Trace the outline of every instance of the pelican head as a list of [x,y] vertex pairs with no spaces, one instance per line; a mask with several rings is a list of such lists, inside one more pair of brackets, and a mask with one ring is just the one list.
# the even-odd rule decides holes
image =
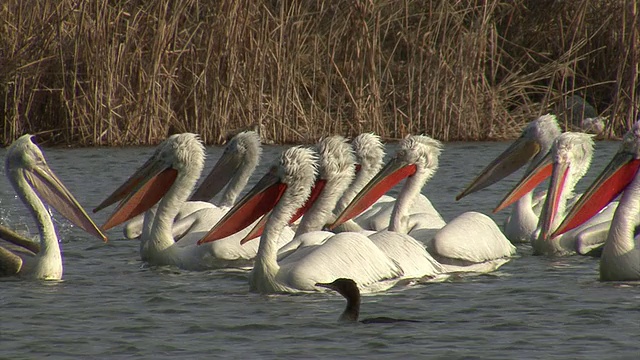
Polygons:
[[370,206],[385,193],[403,179],[409,177],[417,177],[426,182],[432,177],[438,167],[438,159],[441,152],[442,146],[440,142],[424,135],[414,135],[407,137],[400,142],[399,149],[394,156],[382,169],[358,194],[329,227],[330,230],[336,227],[359,214]]
[[174,189],[180,197],[186,199],[202,171],[204,165],[205,153],[204,147],[197,134],[184,133],[172,135],[160,144],[149,160],[145,163],[122,185],[92,211],[96,212],[118,201],[122,200],[114,212],[102,227],[105,230],[127,221],[150,208],[171,190],[173,184],[181,179],[188,181],[187,185]]
[[552,145],[554,140],[562,132],[555,116],[556,115],[546,114],[529,123],[523,130],[520,137],[486,167],[482,171],[461,193],[456,196],[456,201],[467,195],[487,187],[511,174],[529,162],[533,165],[543,156],[548,152]]
[[494,211],[500,211],[530,191],[548,177],[551,177],[548,194],[540,218],[541,233],[540,238],[544,240],[548,239],[553,226],[557,219],[558,211],[564,211],[565,201],[560,201],[571,196],[565,189],[572,191],[579,179],[585,175],[589,167],[593,153],[593,135],[583,133],[565,132],[556,138],[551,149],[523,178],[503,200]]
[[[289,219],[293,216],[295,211],[302,206],[309,196],[317,174],[318,155],[311,149],[297,146],[285,150],[274,165],[270,169],[246,195],[241,199],[225,215],[198,243],[201,244],[221,239],[240,231],[268,212],[277,207],[287,207],[288,211],[285,215]],[[278,202],[286,190],[289,196],[289,201],[285,203]]]
[[383,164],[384,152],[384,145],[379,136],[371,133],[362,133],[354,138],[352,141],[352,146],[356,156],[356,160],[362,169],[369,169],[374,174],[380,170]]
[[348,178],[350,183],[355,174],[355,166],[356,158],[352,149],[345,138],[341,136],[331,136],[323,138],[317,143],[316,148],[319,155],[319,177],[325,179],[329,179],[337,177],[344,177]]
[[569,211],[560,225],[550,237],[558,236],[580,225],[588,220],[618,196],[635,178],[637,173],[640,168],[640,121],[638,121],[632,127],[624,136],[619,149],[610,162]]
[[[227,144],[222,155],[208,175],[202,183],[195,191],[189,200],[194,201],[208,201],[216,195],[224,186],[230,182],[242,181],[239,179],[246,179],[242,185],[246,185],[246,181],[257,166],[262,153],[262,149],[259,135],[253,131],[246,131],[238,134]],[[230,206],[235,199],[231,200],[222,199],[221,206]],[[237,171],[241,168],[245,170],[242,172]],[[232,180],[233,176],[237,178]]]

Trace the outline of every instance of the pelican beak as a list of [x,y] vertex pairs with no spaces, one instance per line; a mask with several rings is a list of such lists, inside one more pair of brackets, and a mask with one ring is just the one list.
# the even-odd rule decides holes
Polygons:
[[54,208],[62,215],[74,224],[89,233],[106,242],[107,238],[90,218],[75,198],[46,164],[40,164],[25,171],[25,177],[35,191],[37,192],[41,199]]
[[[308,211],[315,202],[321,193],[324,188],[326,184],[326,179],[317,179],[309,197],[303,206],[299,208],[289,221],[288,224],[291,225]],[[264,230],[269,214],[267,214],[260,219],[260,220],[246,236],[241,240],[241,244],[244,244],[249,241],[257,238],[261,236]]]
[[33,241],[22,236],[10,229],[1,225],[0,226],[0,239],[7,241],[13,244],[28,250],[36,254],[40,252],[40,247],[39,243]]
[[384,194],[405,178],[413,175],[417,170],[416,165],[405,161],[398,157],[394,157],[382,168],[356,196],[351,202],[336,219],[332,224],[328,225],[327,229],[332,230],[343,223],[355,217],[372,205]]
[[270,171],[232,208],[216,224],[203,238],[198,241],[198,245],[224,238],[242,230],[275,207],[288,186],[281,181],[276,167],[272,167]]
[[178,172],[174,169],[159,161],[155,158],[152,158],[141,167],[123,184],[98,206],[92,211],[96,212],[120,200],[121,201],[116,209],[102,227],[103,230],[107,230],[124,222],[142,213],[150,208],[160,200],[166,193],[177,178]]
[[551,179],[549,185],[549,190],[547,194],[540,218],[542,221],[541,226],[540,239],[545,240],[549,239],[549,232],[557,214],[559,203],[570,166],[569,162],[555,162],[553,165]]
[[494,210],[494,213],[498,212],[514,203],[523,196],[532,190],[552,174],[553,164],[551,152],[549,152],[540,161],[535,168],[529,171],[517,185],[508,193]]
[[225,151],[222,156],[217,162],[206,178],[190,197],[189,201],[208,201],[221,191],[234,175],[241,164],[242,158],[237,153],[230,151]]
[[485,188],[506,177],[514,172],[523,166],[539,153],[541,148],[540,144],[534,140],[524,138],[520,137],[488,165],[483,170],[463,191],[456,196],[456,202],[465,196]]
[[625,151],[619,151],[603,171],[584,193],[567,214],[564,220],[551,236],[551,238],[562,234],[582,224],[596,214],[612,201],[633,181],[640,166],[640,159],[636,159],[633,153]]

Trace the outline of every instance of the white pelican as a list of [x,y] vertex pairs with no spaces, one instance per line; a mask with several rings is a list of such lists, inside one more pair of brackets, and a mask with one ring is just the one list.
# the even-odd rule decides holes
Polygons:
[[48,166],[42,153],[36,144],[32,140],[32,135],[23,135],[12,143],[6,155],[5,171],[9,180],[19,197],[29,210],[37,223],[40,236],[40,244],[22,241],[13,237],[6,237],[7,242],[0,241],[0,276],[9,276],[16,275],[27,278],[47,280],[61,280],[63,273],[63,265],[60,247],[54,226],[51,220],[51,216],[43,201],[54,208],[62,215],[87,232],[105,241],[107,240],[76,200]]
[[279,293],[321,291],[315,284],[322,282],[326,283],[341,277],[353,278],[365,291],[378,291],[389,288],[402,276],[402,270],[364,235],[356,233],[343,233],[332,236],[321,245],[305,247],[290,254],[278,262],[278,247],[275,239],[287,225],[290,218],[305,202],[315,178],[317,156],[310,148],[293,147],[283,152],[278,161],[248,194],[243,197],[201,241],[203,243],[215,240],[241,229],[272,208],[263,233],[253,269],[250,274],[250,290],[262,293]]
[[[520,137],[487,166],[482,171],[456,198],[457,201],[465,196],[485,188],[515,172],[529,162],[528,172],[550,151],[555,138],[562,134],[555,115],[547,114],[529,123],[524,129]],[[539,218],[539,208],[534,200],[534,187],[531,190],[518,199],[512,208],[510,216],[506,220],[504,226],[504,234],[512,243],[530,242],[531,237],[537,226]],[[544,201],[544,194],[541,200]]]
[[[197,211],[204,209],[219,208],[219,219],[234,204],[259,162],[262,151],[259,135],[253,131],[246,131],[238,134],[228,142],[222,155],[203,182],[194,192],[188,201],[183,204],[174,221],[173,231],[174,237],[179,238],[190,230],[194,222],[201,218]],[[123,229],[125,237],[129,239],[137,238],[141,235],[144,214],[140,214],[127,222]],[[213,204],[207,202],[223,189],[227,185],[219,200]]]
[[441,263],[445,272],[460,271],[486,272],[492,271],[508,261],[509,257],[515,253],[515,248],[504,236],[496,224],[488,216],[475,212],[464,213],[442,228],[433,228],[431,224],[432,214],[408,214],[412,199],[419,193],[424,185],[433,175],[437,169],[441,143],[426,136],[410,136],[403,140],[396,155],[368,184],[330,227],[336,226],[370,204],[378,197],[406,177],[407,179],[398,196],[388,228],[389,232],[399,232],[423,241],[434,258]]
[[[154,265],[172,265],[189,270],[200,270],[223,267],[239,267],[250,266],[258,248],[249,244],[242,246],[239,241],[245,233],[205,245],[198,245],[197,241],[218,221],[218,213],[212,212],[211,220],[207,221],[207,209],[200,210],[201,219],[192,226],[192,230],[175,242],[172,232],[173,219],[191,192],[202,170],[204,162],[204,148],[197,135],[188,133],[171,135],[164,141],[150,159],[140,168],[121,186],[93,211],[99,210],[110,205],[119,199],[124,198],[102,228],[106,230],[146,211],[141,239],[140,250],[142,260]],[[286,244],[294,233],[290,230],[276,240]],[[159,200],[157,208],[147,211]]]
[[[550,151],[536,166],[528,172],[525,176],[503,200],[494,211],[499,211],[520,197],[548,177],[551,176],[549,187],[540,217],[538,228],[531,237],[531,244],[536,255],[565,255],[577,252],[579,245],[577,241],[579,232],[587,231],[589,226],[611,220],[612,210],[605,212],[582,227],[555,239],[549,239],[549,234],[555,230],[564,217],[567,204],[567,200],[574,197],[573,191],[577,182],[588,170],[593,153],[593,142],[592,135],[582,133],[566,132],[556,138]],[[600,245],[596,243],[589,246],[594,247]],[[599,237],[602,242],[604,238]]]
[[[339,201],[334,211],[335,216],[341,213],[344,209],[370,180],[376,175],[383,165],[384,147],[379,137],[373,134],[363,133],[356,137],[352,143],[360,168],[355,180]],[[376,231],[386,229],[389,223],[396,199],[387,195],[381,195],[375,203],[352,219],[346,221],[333,229],[333,231],[360,231],[367,230]],[[442,217],[425,195],[418,193],[411,201],[409,213],[430,214],[430,223],[433,228],[440,228],[446,224]]]
[[608,165],[591,185],[568,213],[565,219],[551,237],[558,236],[588,220],[624,191],[614,215],[600,259],[600,280],[605,281],[635,281],[640,280],[640,238],[637,231],[640,221],[639,217],[640,213],[640,177],[637,172],[640,167],[640,122],[636,122],[630,131],[624,136],[619,150]]

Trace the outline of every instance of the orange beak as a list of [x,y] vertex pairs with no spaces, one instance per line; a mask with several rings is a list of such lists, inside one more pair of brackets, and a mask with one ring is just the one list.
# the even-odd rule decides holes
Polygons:
[[[297,210],[297,211],[288,222],[289,226],[292,224],[307,212],[315,202],[321,193],[324,188],[326,184],[326,179],[318,179],[315,183],[312,189],[309,197],[303,206]],[[268,214],[261,218],[261,219],[247,235],[241,240],[241,244],[244,244],[249,241],[257,238],[263,234],[264,228],[268,219]]]
[[331,230],[345,222],[357,216],[377,201],[383,195],[401,181],[407,177],[414,175],[417,170],[416,164],[409,164],[402,160],[395,157],[387,163],[383,169],[375,176],[369,182],[358,194],[336,219],[332,224],[328,225],[328,229]]
[[550,151],[545,157],[541,159],[537,166],[527,173],[523,178],[503,199],[493,211],[494,213],[498,212],[514,203],[523,196],[532,190],[552,174],[553,164],[551,153]]
[[174,182],[178,174],[176,170],[165,165],[153,158],[148,161],[140,168],[122,185],[117,189],[97,207],[92,211],[96,212],[120,200],[122,200],[116,209],[102,227],[103,231],[118,225],[142,213],[150,208],[160,200],[166,193]]
[[282,182],[277,174],[277,169],[274,167],[231,209],[224,216],[197,244],[202,244],[224,238],[244,229],[251,224],[261,216],[273,209],[277,204],[288,186]]
[[573,207],[567,214],[564,220],[550,237],[555,237],[573,229],[587,221],[601,210],[618,196],[634,179],[640,167],[640,159],[636,159],[634,154],[626,151],[619,151],[599,176],[583,194]]

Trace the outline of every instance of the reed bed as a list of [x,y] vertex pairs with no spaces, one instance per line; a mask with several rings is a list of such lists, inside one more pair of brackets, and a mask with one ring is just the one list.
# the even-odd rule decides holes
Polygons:
[[207,144],[221,143],[236,131],[249,128],[259,129],[264,138],[277,143],[306,143],[328,134],[353,135],[370,130],[392,140],[410,133],[424,133],[444,141],[500,139],[515,137],[525,123],[537,116],[562,107],[569,96],[580,95],[593,104],[599,113],[609,116],[607,134],[622,133],[638,115],[638,50],[640,46],[638,8],[636,0],[514,1],[378,0],[327,1],[193,0],[44,0],[40,1],[6,0],[0,6],[0,142],[6,145],[25,132],[39,134],[41,142],[79,146],[156,144],[173,132],[197,132]]

